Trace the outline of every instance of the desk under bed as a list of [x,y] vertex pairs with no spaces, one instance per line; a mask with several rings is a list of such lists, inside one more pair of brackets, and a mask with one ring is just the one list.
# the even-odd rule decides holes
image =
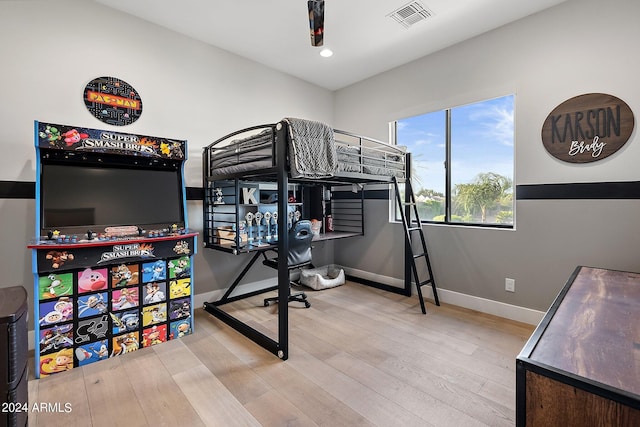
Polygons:
[[[204,309],[282,359],[288,359],[288,313],[289,273],[285,257],[279,257],[277,285],[248,294],[231,296],[236,287],[262,254],[270,250],[288,254],[287,229],[296,218],[314,219],[320,223],[320,232],[314,240],[327,240],[364,235],[364,184],[390,184],[394,178],[401,181],[409,179],[410,157],[405,148],[347,132],[332,129],[323,124],[296,119],[284,119],[278,123],[255,126],[231,133],[203,148],[203,177],[204,199],[203,207],[204,247],[234,254],[253,254],[250,259],[220,300],[204,303]],[[226,303],[276,289],[278,293],[278,340],[266,336],[220,308]],[[334,190],[345,186],[357,189],[355,197],[331,198]],[[406,294],[409,289],[398,290],[390,287],[386,290]],[[331,216],[331,227],[327,230],[327,215]],[[385,289],[385,285],[368,284]],[[260,221],[253,225],[259,213]]]

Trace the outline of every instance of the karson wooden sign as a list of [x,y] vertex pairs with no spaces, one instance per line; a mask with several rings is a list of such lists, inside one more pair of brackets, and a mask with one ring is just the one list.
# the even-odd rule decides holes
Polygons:
[[631,136],[634,126],[634,116],[629,106],[622,100],[614,96],[601,93],[590,93],[581,95],[568,99],[553,109],[544,122],[542,129],[542,141],[544,146],[549,153],[560,160],[572,163],[585,163],[598,161],[610,156],[622,148]]

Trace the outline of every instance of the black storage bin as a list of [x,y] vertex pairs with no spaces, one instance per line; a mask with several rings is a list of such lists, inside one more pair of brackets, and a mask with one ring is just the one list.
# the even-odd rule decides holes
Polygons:
[[20,404],[18,411],[0,413],[0,426],[25,426],[27,422],[27,412],[22,409],[28,408],[28,377],[27,373],[28,351],[27,306],[27,293],[23,287],[0,288],[0,388],[4,403]]

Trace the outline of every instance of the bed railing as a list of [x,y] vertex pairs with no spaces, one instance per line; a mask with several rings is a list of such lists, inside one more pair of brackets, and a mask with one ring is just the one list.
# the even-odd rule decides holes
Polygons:
[[[276,124],[269,124],[250,127],[229,134],[215,141],[205,148],[203,158],[206,177],[213,177],[228,176],[253,171],[267,170],[275,167],[276,127],[284,122]],[[406,178],[405,147],[393,145],[371,138],[340,130],[334,130],[334,137],[336,152],[338,159],[338,170],[334,176],[339,177],[352,178],[359,181],[389,181],[393,175],[401,179]]]

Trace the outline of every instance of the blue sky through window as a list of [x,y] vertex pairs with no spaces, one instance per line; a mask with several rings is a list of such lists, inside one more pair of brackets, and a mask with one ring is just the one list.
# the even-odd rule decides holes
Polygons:
[[[514,127],[514,96],[510,95],[452,109],[452,184],[472,182],[479,173],[494,172],[513,179]],[[397,125],[397,144],[406,145],[412,154],[414,179],[414,188],[416,192],[421,188],[432,189],[445,194],[445,171],[444,167],[446,135],[445,110],[435,112],[398,120]]]

